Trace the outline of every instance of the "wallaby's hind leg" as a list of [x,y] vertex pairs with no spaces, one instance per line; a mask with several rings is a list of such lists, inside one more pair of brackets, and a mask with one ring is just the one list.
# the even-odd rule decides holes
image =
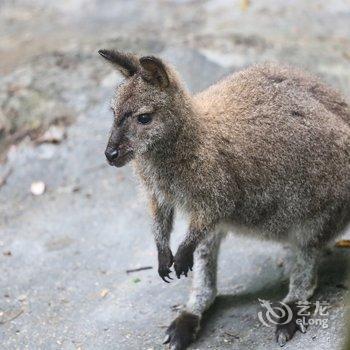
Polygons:
[[170,350],[179,350],[186,349],[189,344],[194,341],[199,330],[201,317],[204,311],[208,309],[215,299],[217,291],[216,283],[217,277],[217,261],[220,243],[223,236],[222,232],[221,233],[210,234],[208,238],[199,245],[194,254],[194,269],[191,294],[185,308],[171,324],[166,332],[166,336],[165,343],[170,343]]
[[[288,305],[293,314],[293,316],[289,323],[284,323],[288,320],[285,318],[280,319],[276,329],[276,340],[280,346],[284,346],[288,340],[290,340],[298,329],[304,333],[306,329],[304,325],[297,320],[301,318],[298,314],[298,308],[296,303],[299,301],[303,302],[308,300],[313,294],[317,284],[317,263],[319,255],[319,250],[311,248],[306,249],[299,249],[296,253],[296,263],[290,277],[289,291],[283,302]],[[286,310],[286,318],[288,315],[288,310]]]

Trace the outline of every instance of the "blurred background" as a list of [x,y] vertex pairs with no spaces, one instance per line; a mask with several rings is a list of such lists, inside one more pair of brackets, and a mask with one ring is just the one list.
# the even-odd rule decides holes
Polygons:
[[[192,92],[199,91],[227,74],[257,62],[272,61],[292,64],[313,72],[338,89],[350,100],[350,0],[317,1],[289,0],[162,0],[61,0],[1,0],[0,5],[0,299],[0,343],[2,349],[162,349],[163,332],[187,297],[191,279],[176,281],[166,286],[157,276],[156,256],[145,199],[129,166],[118,170],[108,167],[104,158],[104,149],[112,119],[108,106],[114,88],[120,77],[97,54],[97,49],[110,48],[160,56],[177,67]],[[193,349],[270,349],[274,347],[274,330],[260,324],[257,318],[258,298],[279,300],[287,291],[286,278],[291,267],[291,254],[288,248],[267,242],[249,241],[240,237],[229,237],[225,243],[220,257],[219,290],[220,296],[205,318],[203,330]],[[314,298],[331,302],[329,329],[312,326],[305,335],[297,334],[285,349],[335,349],[341,347],[344,337],[344,298],[348,288],[344,280],[349,259],[349,249],[332,247],[323,261],[320,275],[321,285]],[[185,229],[185,221],[178,217],[173,243],[174,250]],[[141,267],[150,268],[142,271],[126,272]]]

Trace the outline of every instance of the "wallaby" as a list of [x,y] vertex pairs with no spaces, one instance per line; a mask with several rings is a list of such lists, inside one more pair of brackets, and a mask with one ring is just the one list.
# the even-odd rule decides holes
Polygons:
[[[99,50],[100,54],[117,68],[126,79],[118,88],[112,106],[114,121],[105,154],[110,164],[119,167],[132,160],[135,168],[149,194],[153,219],[153,231],[158,252],[159,276],[168,283],[172,265],[178,277],[187,275],[194,265],[192,291],[186,307],[167,329],[165,343],[169,343],[171,349],[185,349],[196,337],[203,312],[212,304],[216,296],[217,258],[221,239],[230,231],[288,243],[295,249],[297,259],[291,275],[288,295],[283,300],[294,311],[298,301],[305,301],[311,297],[316,287],[317,261],[322,248],[344,230],[350,220],[350,108],[341,95],[317,79],[294,68],[268,64],[257,65],[231,75],[195,96],[189,93],[173,68],[156,57],[150,56],[142,57],[111,50]],[[188,230],[174,257],[169,246],[175,208],[184,212],[190,217]],[[295,312],[291,321],[287,323],[281,321],[276,327],[276,340],[282,346],[293,337],[296,330],[305,330],[298,322],[298,316]]]

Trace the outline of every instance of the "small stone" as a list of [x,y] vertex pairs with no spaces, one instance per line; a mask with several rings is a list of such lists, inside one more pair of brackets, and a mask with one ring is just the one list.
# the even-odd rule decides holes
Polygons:
[[27,298],[28,297],[24,294],[20,295],[17,299],[22,302],[26,300]]
[[109,291],[108,289],[104,289],[100,292],[100,296],[103,298],[104,298],[108,295]]
[[279,267],[283,267],[284,263],[283,259],[279,259],[277,262],[277,266]]
[[31,185],[30,190],[32,194],[36,196],[40,196],[40,195],[44,194],[46,187],[45,183],[41,181],[37,181],[39,182],[33,182]]

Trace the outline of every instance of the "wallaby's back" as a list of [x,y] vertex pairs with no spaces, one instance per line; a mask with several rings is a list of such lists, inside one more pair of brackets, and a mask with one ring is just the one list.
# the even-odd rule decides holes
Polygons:
[[237,109],[250,112],[263,105],[268,113],[277,108],[284,107],[284,111],[289,112],[298,112],[293,110],[293,102],[295,108],[312,107],[318,102],[336,118],[340,118],[347,123],[350,124],[350,108],[339,92],[333,89],[314,76],[293,67],[270,64],[261,64],[249,68],[231,75],[200,93],[195,96],[200,105],[210,113],[222,111],[221,117],[227,112]]
[[[207,176],[206,189],[221,202],[221,210],[232,210],[232,219],[241,223],[261,227],[267,232],[287,230],[289,226],[304,223],[314,216],[336,216],[340,226],[348,220],[350,199],[350,108],[340,95],[317,79],[295,69],[287,67],[278,67],[270,64],[256,66],[233,75],[195,96],[196,105],[200,113],[203,130],[201,160],[210,171],[206,171]],[[221,200],[226,196],[226,202]]]

